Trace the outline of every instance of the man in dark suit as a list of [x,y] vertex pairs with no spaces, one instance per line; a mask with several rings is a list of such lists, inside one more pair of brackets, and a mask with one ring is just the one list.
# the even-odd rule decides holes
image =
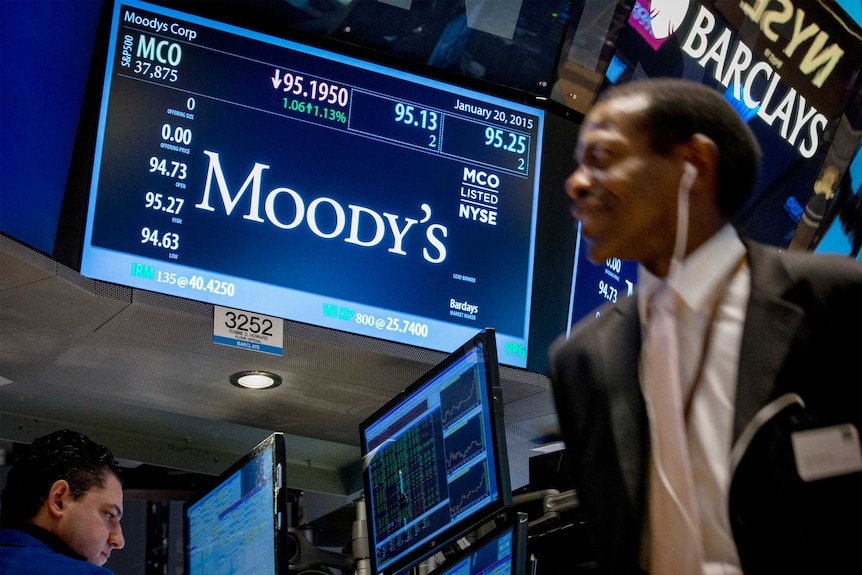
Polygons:
[[[551,346],[549,367],[562,434],[572,463],[571,471],[601,574],[827,574],[862,573],[862,450],[858,436],[862,423],[862,264],[850,258],[781,250],[741,239],[731,223],[753,188],[761,160],[755,137],[718,91],[698,83],[667,78],[630,82],[606,90],[588,113],[581,128],[576,153],[579,166],[565,182],[573,217],[579,222],[590,261],[600,264],[613,257],[638,262],[638,288],[633,297],[609,305],[574,326],[568,339],[561,337]],[[667,408],[643,375],[667,352],[642,353],[650,334],[648,298],[664,286],[673,291],[676,357],[670,361],[676,403]],[[660,490],[669,491],[686,528],[669,535]],[[672,453],[658,444],[669,421],[679,421],[680,449]],[[681,469],[682,484],[668,479],[671,467]],[[669,567],[677,555],[691,561],[687,567]]]
[[2,494],[2,528],[0,532],[0,573],[7,575],[112,575],[104,566],[113,550],[124,548],[125,541],[120,523],[123,510],[123,495],[119,466],[109,449],[74,431],[59,430],[37,438],[25,451],[24,456],[16,460],[8,474],[6,486]]

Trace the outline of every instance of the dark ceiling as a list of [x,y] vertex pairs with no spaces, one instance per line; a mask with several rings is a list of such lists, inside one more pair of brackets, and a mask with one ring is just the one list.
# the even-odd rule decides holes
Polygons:
[[[360,491],[358,426],[361,421],[440,360],[446,354],[292,322],[284,321],[284,353],[280,356],[214,344],[212,305],[91,280],[5,235],[0,235],[0,440],[22,444],[61,426],[75,428],[108,445],[131,466],[141,463],[162,468],[217,475],[274,430],[287,433],[288,487],[348,496]],[[547,377],[503,365],[501,373],[513,487],[523,483],[530,448],[556,435],[556,423]],[[285,383],[271,390],[250,391],[229,384],[230,374],[249,369],[264,369],[280,375]]]

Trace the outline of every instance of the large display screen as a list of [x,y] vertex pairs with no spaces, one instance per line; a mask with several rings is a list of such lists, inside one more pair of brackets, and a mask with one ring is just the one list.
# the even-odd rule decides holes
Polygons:
[[600,315],[599,307],[608,302],[615,303],[632,295],[637,281],[637,262],[620,260],[619,258],[608,258],[603,265],[592,264],[587,258],[586,248],[580,244],[584,240],[580,232],[582,226],[578,223],[578,241],[575,254],[575,261],[570,302],[570,312],[567,333],[578,320],[590,314]]
[[396,573],[411,566],[433,550],[473,528],[482,520],[512,504],[494,331],[488,328],[467,342],[360,424],[360,431],[371,562],[374,573]]
[[[486,325],[495,327],[501,349],[525,349],[528,343],[544,112],[540,109],[373,63],[147,3],[121,0],[113,7],[80,270],[86,277],[447,352]],[[526,354],[504,354],[508,364],[526,368]]]
[[283,435],[275,433],[262,442],[220,476],[213,487],[184,503],[185,551],[185,575],[205,575],[242,573],[250,575],[277,575],[288,572],[286,555],[286,500],[284,494],[285,445]]

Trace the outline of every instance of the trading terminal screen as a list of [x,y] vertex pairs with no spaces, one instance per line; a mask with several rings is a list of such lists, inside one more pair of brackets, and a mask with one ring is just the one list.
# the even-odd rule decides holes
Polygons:
[[242,573],[249,575],[277,575],[288,572],[284,564],[286,526],[283,505],[282,474],[284,467],[284,443],[282,434],[273,434],[219,477],[213,487],[185,504],[184,517],[186,541],[186,575],[212,575]]
[[448,558],[442,567],[432,572],[441,575],[524,575],[527,562],[528,519],[525,513],[514,515],[491,532],[482,537],[458,554]]
[[393,573],[405,568],[433,547],[460,535],[481,520],[511,504],[511,494],[493,329],[487,329],[462,346],[360,425],[366,501],[368,512],[372,562],[375,573]]

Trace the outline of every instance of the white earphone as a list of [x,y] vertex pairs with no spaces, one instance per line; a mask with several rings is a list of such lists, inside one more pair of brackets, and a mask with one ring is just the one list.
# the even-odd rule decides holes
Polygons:
[[698,174],[698,170],[693,164],[689,162],[685,162],[684,173],[681,184],[682,185],[689,189]]
[[689,221],[689,204],[690,188],[698,174],[697,168],[691,163],[686,161],[683,174],[680,180],[677,197],[677,221],[673,255],[668,276],[669,280],[678,275],[681,269],[683,260],[685,256]]

